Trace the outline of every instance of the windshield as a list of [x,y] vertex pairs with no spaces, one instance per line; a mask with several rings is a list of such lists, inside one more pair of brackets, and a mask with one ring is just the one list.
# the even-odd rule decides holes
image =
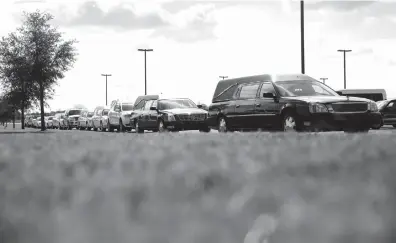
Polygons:
[[49,117],[48,120],[53,120],[53,117]]
[[110,110],[106,109],[103,111],[103,115],[106,116],[108,115],[109,111]]
[[69,116],[74,115],[80,115],[82,111],[83,110],[70,110],[69,112]]
[[197,108],[196,104],[192,101],[188,99],[176,99],[174,100],[160,100],[158,103],[158,109],[161,110],[171,109],[180,108]]
[[287,97],[300,96],[339,96],[336,92],[327,86],[318,81],[312,80],[296,80],[294,81],[279,81],[275,82],[276,86],[277,86],[281,96]]
[[132,111],[134,106],[131,104],[122,104],[122,111]]
[[94,112],[88,112],[87,117],[92,117],[94,114]]

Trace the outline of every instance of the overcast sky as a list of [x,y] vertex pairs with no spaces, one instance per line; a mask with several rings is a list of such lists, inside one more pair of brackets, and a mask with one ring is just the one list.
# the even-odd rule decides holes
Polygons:
[[[209,104],[220,74],[231,77],[278,72],[300,72],[300,38],[299,1],[293,0],[263,1],[217,1],[127,0],[123,1],[111,0],[85,1],[79,0],[49,0],[43,1],[15,0],[6,0],[0,2],[0,34],[4,35],[13,30],[20,24],[22,11],[47,10],[55,16],[54,24],[69,38],[77,38],[79,55],[74,67],[58,85],[56,99],[50,102],[52,109],[67,108],[76,104],[83,104],[91,109],[105,103],[105,80],[101,73],[112,73],[108,80],[108,103],[117,98],[134,101],[137,96],[144,94],[144,54],[137,51],[137,48],[153,48],[155,52],[147,53],[148,94],[162,93],[168,97],[188,97],[196,102],[200,101]],[[306,73],[316,78],[327,77],[326,83],[335,89],[343,89],[343,57],[336,49],[353,49],[352,53],[347,54],[347,88],[385,88],[390,96],[396,96],[396,2],[386,1],[306,1],[305,23],[306,37]]]

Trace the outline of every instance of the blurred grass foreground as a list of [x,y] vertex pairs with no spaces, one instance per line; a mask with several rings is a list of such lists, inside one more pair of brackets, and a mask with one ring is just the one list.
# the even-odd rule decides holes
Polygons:
[[396,168],[396,137],[391,134],[299,134],[291,135],[262,133],[244,134],[123,134],[76,132],[57,132],[44,134],[0,134],[0,243],[271,243],[396,243],[396,203],[395,194]]

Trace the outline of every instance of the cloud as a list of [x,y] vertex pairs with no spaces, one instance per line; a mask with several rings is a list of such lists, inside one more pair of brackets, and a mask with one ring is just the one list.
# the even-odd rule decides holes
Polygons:
[[84,3],[79,9],[77,15],[73,18],[65,23],[64,24],[71,26],[100,26],[125,30],[150,29],[156,28],[160,28],[168,25],[167,21],[166,21],[157,13],[148,13],[140,15],[137,15],[131,7],[130,9],[130,5],[118,5],[110,9],[106,12],[101,9],[95,1],[90,1]]
[[343,0],[345,1],[306,1],[305,4],[305,8],[308,10],[325,10],[342,11],[346,11],[346,12],[350,11],[359,10],[359,9],[368,7],[373,4],[378,2],[376,1],[347,1]]
[[194,42],[208,40],[216,38],[214,30],[217,25],[217,23],[213,15],[214,7],[209,5],[191,5],[189,8],[179,12],[177,16],[174,16],[173,21],[174,25],[169,26],[166,28],[156,30],[152,35],[154,37],[159,37],[161,36],[175,40],[179,42],[189,43]]

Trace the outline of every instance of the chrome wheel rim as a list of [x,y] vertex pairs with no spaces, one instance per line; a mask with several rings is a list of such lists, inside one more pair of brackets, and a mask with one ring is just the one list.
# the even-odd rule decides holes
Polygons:
[[164,125],[162,121],[159,121],[158,130],[160,132],[164,132],[165,130]]
[[137,133],[139,130],[139,126],[137,121],[136,120],[135,129]]
[[227,131],[227,127],[226,122],[224,118],[220,118],[219,123],[219,132],[225,132]]
[[284,120],[284,131],[289,132],[295,132],[296,130],[296,122],[294,118],[290,116],[288,117]]

